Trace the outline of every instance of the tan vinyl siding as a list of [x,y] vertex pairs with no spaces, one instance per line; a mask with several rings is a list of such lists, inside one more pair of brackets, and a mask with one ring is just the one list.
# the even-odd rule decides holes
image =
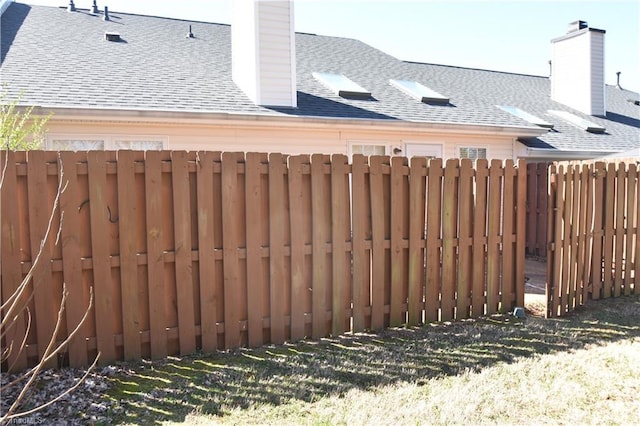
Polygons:
[[412,129],[399,129],[395,131],[372,129],[370,125],[361,128],[333,126],[316,127],[288,126],[275,127],[265,126],[249,126],[245,123],[233,125],[224,122],[198,125],[179,123],[85,123],[52,119],[48,124],[49,135],[103,135],[112,139],[141,137],[148,141],[152,137],[166,141],[166,149],[177,150],[195,150],[261,152],[279,152],[292,155],[317,153],[332,154],[337,153],[348,154],[348,143],[385,144],[391,147],[403,147],[406,141],[413,143],[437,143],[442,145],[444,159],[458,157],[460,146],[485,147],[489,158],[508,159],[515,159],[513,136],[497,137],[493,135],[442,133]]

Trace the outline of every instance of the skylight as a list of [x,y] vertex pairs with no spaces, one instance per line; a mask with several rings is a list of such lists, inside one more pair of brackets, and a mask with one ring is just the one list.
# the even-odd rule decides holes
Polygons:
[[497,106],[501,109],[532,124],[542,127],[552,129],[554,125],[538,117],[520,109],[516,107],[510,106]]
[[577,127],[592,133],[604,133],[606,129],[604,127],[565,111],[555,110],[549,110],[548,112],[553,115],[558,117],[572,124]]
[[313,77],[335,93],[342,97],[369,98],[371,97],[371,93],[359,85],[343,75],[327,73],[313,72]]
[[449,104],[449,98],[444,96],[425,86],[417,82],[413,81],[389,79],[391,85],[395,87],[401,91],[418,100],[425,103],[430,103]]

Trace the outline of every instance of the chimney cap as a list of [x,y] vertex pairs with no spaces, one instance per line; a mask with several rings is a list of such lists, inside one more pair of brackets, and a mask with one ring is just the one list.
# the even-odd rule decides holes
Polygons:
[[588,23],[585,21],[581,20],[577,20],[570,23],[569,24],[567,33],[568,32],[569,33],[581,30],[587,28],[588,28]]

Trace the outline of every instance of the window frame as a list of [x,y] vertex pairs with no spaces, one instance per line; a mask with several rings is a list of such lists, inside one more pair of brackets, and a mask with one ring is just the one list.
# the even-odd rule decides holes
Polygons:
[[73,141],[86,140],[99,140],[103,141],[103,151],[111,151],[116,150],[115,145],[117,141],[139,142],[151,142],[156,141],[162,144],[161,150],[166,150],[168,147],[168,136],[164,135],[141,135],[119,134],[81,134],[59,133],[48,133],[46,136],[44,149],[53,151],[57,149],[51,147],[54,140],[69,140]]
[[[463,159],[470,159],[473,161],[480,159],[487,159],[491,158],[490,153],[489,147],[486,145],[466,145],[460,144],[456,146],[456,158]],[[485,152],[485,158],[474,157],[476,158],[464,157],[463,158],[461,150],[463,149],[472,149],[479,150],[483,149]]]

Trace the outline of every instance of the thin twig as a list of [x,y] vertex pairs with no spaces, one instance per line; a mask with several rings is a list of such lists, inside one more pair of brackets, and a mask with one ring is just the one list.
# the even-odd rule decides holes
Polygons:
[[73,386],[55,398],[33,409],[23,412],[0,418],[0,421],[9,420],[19,417],[31,414],[51,405],[70,393],[77,388],[83,383],[91,372],[95,367],[100,357],[101,353],[99,351],[94,361],[85,373],[81,379]]

